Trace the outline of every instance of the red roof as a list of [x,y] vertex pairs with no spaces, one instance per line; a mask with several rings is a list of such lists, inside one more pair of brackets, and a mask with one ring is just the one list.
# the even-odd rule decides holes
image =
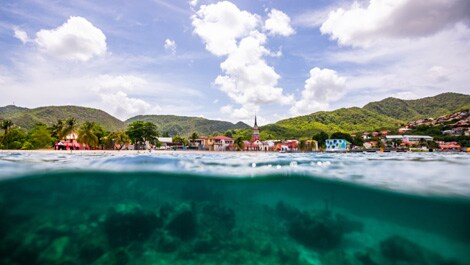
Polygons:
[[217,140],[234,140],[234,139],[229,137],[223,136],[215,136],[217,137],[213,137],[212,139]]
[[458,145],[454,144],[450,144],[446,145],[440,145],[439,147],[442,149],[456,149],[461,148],[461,146],[457,144]]

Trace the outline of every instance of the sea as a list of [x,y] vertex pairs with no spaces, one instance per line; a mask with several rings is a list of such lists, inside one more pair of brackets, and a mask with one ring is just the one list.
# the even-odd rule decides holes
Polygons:
[[349,264],[353,265],[406,264],[470,264],[470,153],[325,153],[165,152],[81,152],[4,152],[0,153],[0,265],[35,265],[169,264]]

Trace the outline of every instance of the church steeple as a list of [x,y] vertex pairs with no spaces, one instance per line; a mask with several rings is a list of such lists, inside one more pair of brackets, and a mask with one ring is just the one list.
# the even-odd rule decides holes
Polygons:
[[254,128],[258,128],[257,122],[257,118],[255,113],[255,119]]
[[259,129],[257,123],[257,118],[255,114],[255,120],[253,130],[252,138],[252,142],[257,140],[261,140],[260,139]]

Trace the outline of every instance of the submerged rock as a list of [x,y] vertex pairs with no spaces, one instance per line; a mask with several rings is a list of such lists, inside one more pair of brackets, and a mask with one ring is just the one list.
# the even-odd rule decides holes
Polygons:
[[282,201],[279,201],[276,206],[276,211],[277,215],[283,219],[287,220],[291,220],[301,215],[301,211],[294,207],[290,205],[286,204]]
[[434,252],[424,248],[413,242],[403,237],[395,235],[388,238],[381,242],[379,247],[381,255],[386,262],[390,264],[412,264],[435,265],[457,265],[462,264],[456,261],[446,259]]
[[415,264],[425,264],[425,258],[424,254],[422,250],[418,245],[414,243],[409,240],[399,236],[393,236],[388,238],[380,243],[380,249],[382,256],[394,263],[398,263],[403,262]]
[[196,215],[191,209],[187,209],[178,213],[171,219],[166,228],[172,236],[176,237],[184,241],[189,240],[195,237],[197,232],[197,226]]
[[343,232],[341,228],[332,220],[321,218],[316,218],[306,214],[302,214],[293,220],[289,225],[288,231],[290,236],[297,241],[305,246],[320,250],[329,250],[338,246],[342,240]]
[[104,222],[104,231],[108,239],[110,245],[112,248],[126,246],[134,242],[141,242],[147,240],[151,236],[155,229],[161,227],[163,223],[161,219],[153,213],[144,211],[138,208],[131,208],[133,209],[114,210],[107,216]]
[[202,214],[201,218],[205,229],[211,230],[210,233],[215,236],[216,235],[226,236],[232,231],[236,224],[235,214],[234,210],[228,207],[218,204],[207,204],[202,207]]
[[298,242],[306,246],[314,249],[327,251],[339,247],[345,234],[362,230],[362,224],[348,219],[344,216],[337,214],[336,215],[329,212],[325,212],[315,215],[301,212],[288,224],[288,232],[290,236]]

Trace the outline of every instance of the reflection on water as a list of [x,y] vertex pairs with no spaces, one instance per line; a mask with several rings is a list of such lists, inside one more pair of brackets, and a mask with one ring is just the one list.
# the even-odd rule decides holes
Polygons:
[[336,181],[296,174],[251,178],[218,177],[189,174],[148,171],[144,172],[51,172],[0,181],[0,264],[244,264],[470,264],[470,199],[447,196],[427,196],[398,193]]

